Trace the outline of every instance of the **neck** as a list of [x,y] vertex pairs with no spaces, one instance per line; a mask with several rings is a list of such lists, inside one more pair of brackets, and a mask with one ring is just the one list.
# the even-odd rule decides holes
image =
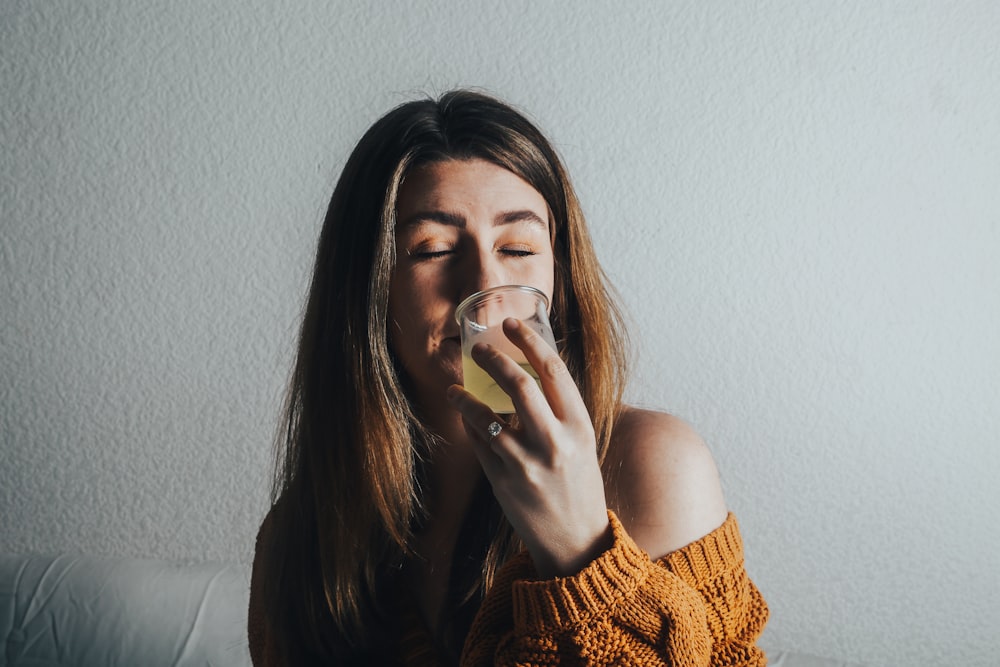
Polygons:
[[446,608],[452,577],[452,566],[455,550],[464,548],[457,543],[466,514],[473,501],[477,486],[483,473],[469,443],[445,441],[432,450],[427,466],[426,486],[423,491],[423,500],[427,513],[426,520],[414,536],[414,545],[417,557],[409,562],[406,575],[409,580],[409,586],[424,620],[436,637],[441,628],[442,614]]
[[470,443],[466,441],[456,444],[446,440],[432,452],[427,471],[427,486],[425,498],[432,523],[442,523],[453,526],[456,530],[471,500],[478,482],[483,473],[480,464],[473,451]]
[[424,532],[452,533],[457,531],[471,500],[478,482],[483,473],[459,412],[444,400],[427,400],[436,392],[422,392],[422,398],[415,407],[425,427],[437,437],[437,444],[431,447],[426,465],[426,485],[422,492],[422,500],[429,515]]

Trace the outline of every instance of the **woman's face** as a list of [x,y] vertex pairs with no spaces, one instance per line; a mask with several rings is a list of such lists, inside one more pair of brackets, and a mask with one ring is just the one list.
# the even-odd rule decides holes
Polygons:
[[521,284],[536,287],[551,299],[554,279],[554,260],[550,239],[548,206],[539,192],[518,176],[487,161],[477,159],[440,161],[410,171],[401,186],[397,197],[396,262],[391,279],[389,302],[389,335],[392,348],[405,369],[417,394],[414,399],[428,408],[443,402],[447,386],[462,381],[460,335],[454,316],[455,308],[464,298],[482,289],[505,284]]

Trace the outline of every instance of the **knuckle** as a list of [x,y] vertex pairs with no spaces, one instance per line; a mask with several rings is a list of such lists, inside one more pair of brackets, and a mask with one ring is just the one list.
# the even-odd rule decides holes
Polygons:
[[520,473],[529,488],[545,488],[545,481],[548,477],[548,472],[544,461],[529,460],[522,462]]
[[534,378],[526,374],[521,374],[514,379],[514,383],[516,388],[522,395],[533,391],[537,389],[537,385]]
[[557,355],[553,354],[548,356],[543,360],[540,372],[549,378],[556,379],[567,373],[568,369],[562,359]]
[[534,462],[540,470],[544,470],[549,473],[561,471],[567,466],[568,458],[572,453],[567,450],[567,446],[560,434],[545,430],[539,434],[539,440],[541,444],[533,449]]

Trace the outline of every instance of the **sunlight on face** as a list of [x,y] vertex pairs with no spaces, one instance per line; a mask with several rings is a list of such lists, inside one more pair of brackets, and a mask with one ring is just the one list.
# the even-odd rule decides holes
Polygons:
[[428,406],[443,405],[446,387],[462,380],[459,328],[454,319],[455,308],[466,296],[486,288],[510,283],[534,286],[551,298],[554,280],[554,259],[550,241],[548,208],[542,195],[519,176],[490,162],[476,159],[436,162],[409,172],[400,188],[397,202],[396,261],[390,284],[389,321],[391,345],[417,391],[420,402]]

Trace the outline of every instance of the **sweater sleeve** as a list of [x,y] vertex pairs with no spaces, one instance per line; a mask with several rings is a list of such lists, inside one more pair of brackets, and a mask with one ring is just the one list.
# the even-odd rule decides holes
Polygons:
[[741,540],[735,517],[730,513],[723,525],[708,535],[654,563],[630,538],[613,512],[608,511],[614,536],[613,545],[575,576],[539,581],[528,554],[521,554],[503,567],[486,597],[469,633],[462,659],[463,667],[486,665],[531,667],[565,664],[600,665],[753,666],[766,665],[765,654],[755,645],[769,614],[765,601],[745,573]]

